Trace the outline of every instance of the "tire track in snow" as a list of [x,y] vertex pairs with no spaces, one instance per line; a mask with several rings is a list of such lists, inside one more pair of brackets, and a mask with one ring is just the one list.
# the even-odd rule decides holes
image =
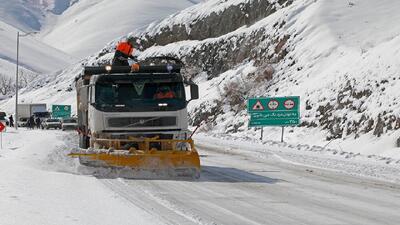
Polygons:
[[144,206],[148,203],[138,198],[141,195],[137,193],[132,193],[132,191],[127,189],[123,186],[122,185],[120,181],[107,179],[99,179],[100,182],[104,185],[111,190],[130,203],[141,209],[151,215],[156,217],[159,220],[169,225],[170,223],[170,225],[175,224],[167,218],[162,217],[159,213],[155,212],[153,208],[148,209],[148,208]]
[[[134,187],[124,182],[123,180],[119,179],[112,180],[108,179],[100,180],[100,181],[112,190],[119,194],[119,195],[138,207],[139,207],[148,213],[155,216],[160,220],[169,224],[186,224],[209,225],[217,225],[213,222],[206,221],[198,215],[188,210],[186,210],[174,203],[145,189],[139,184]],[[179,217],[172,221],[170,217],[171,213]],[[138,180],[137,182],[146,182]],[[182,222],[177,222],[177,219]],[[164,215],[163,211],[166,213]]]

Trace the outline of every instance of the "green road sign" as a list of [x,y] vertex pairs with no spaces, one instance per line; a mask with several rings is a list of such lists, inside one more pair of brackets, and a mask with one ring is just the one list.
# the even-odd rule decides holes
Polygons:
[[249,124],[250,127],[271,126],[285,126],[296,125],[300,124],[300,111],[299,113],[300,98],[297,96],[290,96],[288,97],[262,98],[252,98],[248,100],[248,104],[247,109],[251,116]]
[[52,105],[52,117],[55,118],[67,118],[71,117],[71,105]]

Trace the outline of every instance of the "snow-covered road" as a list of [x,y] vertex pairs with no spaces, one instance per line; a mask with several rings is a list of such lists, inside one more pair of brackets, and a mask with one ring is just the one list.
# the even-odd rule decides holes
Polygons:
[[400,186],[395,184],[380,182],[372,180],[356,178],[332,172],[283,163],[271,155],[261,160],[250,157],[217,152],[211,146],[203,147],[198,148],[202,156],[202,177],[197,181],[134,180],[114,179],[101,181],[107,186],[135,205],[140,206],[166,224],[288,224],[316,224],[321,225],[356,224],[365,225],[400,224]]
[[253,156],[247,152],[233,151],[226,151],[223,147],[202,138],[198,145],[202,163],[202,177],[198,180],[181,180],[107,179],[81,174],[75,160],[69,159],[65,154],[73,145],[75,135],[71,132],[51,131],[29,131],[21,129],[17,132],[10,130],[4,135],[4,149],[0,151],[0,225],[29,224],[35,225],[60,224],[66,225],[73,224],[207,224],[316,224],[320,225],[357,224],[363,225],[400,224],[400,184],[347,175],[339,172],[292,164],[282,160],[273,153],[266,152],[262,158],[259,154]]
[[72,133],[50,130],[28,130],[21,128],[17,131],[10,128],[3,135],[3,147],[0,151],[0,225],[88,225],[129,224],[154,224],[154,219],[139,207],[132,204],[103,185],[99,180],[92,176],[87,176],[76,173],[77,165],[65,155],[74,140],[71,139]]

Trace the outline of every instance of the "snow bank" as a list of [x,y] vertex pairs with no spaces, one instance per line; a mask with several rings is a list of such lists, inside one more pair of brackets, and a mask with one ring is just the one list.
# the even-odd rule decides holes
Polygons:
[[22,128],[17,131],[9,128],[3,135],[3,147],[0,151],[0,195],[1,199],[0,208],[2,212],[1,225],[30,224],[46,225],[61,224],[65,225],[80,224],[90,225],[105,224],[130,224],[134,221],[139,224],[163,224],[158,219],[132,204],[111,190],[94,177],[71,173],[75,163],[65,155],[74,144],[75,139],[68,138],[68,134],[57,131],[26,130]]
[[199,148],[211,148],[215,151],[227,154],[238,154],[249,158],[262,159],[268,158],[272,156],[283,162],[297,165],[301,165],[314,168],[322,168],[325,170],[329,170],[354,176],[365,177],[396,183],[400,181],[399,173],[400,171],[400,157],[394,158],[349,152],[339,149],[331,148],[335,146],[319,146],[311,144],[291,144],[274,140],[260,141],[256,134],[255,136],[240,137],[223,134],[212,137],[206,134],[199,134],[194,137]]

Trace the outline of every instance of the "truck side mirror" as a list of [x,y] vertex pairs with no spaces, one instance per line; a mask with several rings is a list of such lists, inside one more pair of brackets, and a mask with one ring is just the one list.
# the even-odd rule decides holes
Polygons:
[[199,94],[198,85],[197,85],[193,83],[191,84],[190,85],[190,90],[191,96],[191,100],[199,99]]

